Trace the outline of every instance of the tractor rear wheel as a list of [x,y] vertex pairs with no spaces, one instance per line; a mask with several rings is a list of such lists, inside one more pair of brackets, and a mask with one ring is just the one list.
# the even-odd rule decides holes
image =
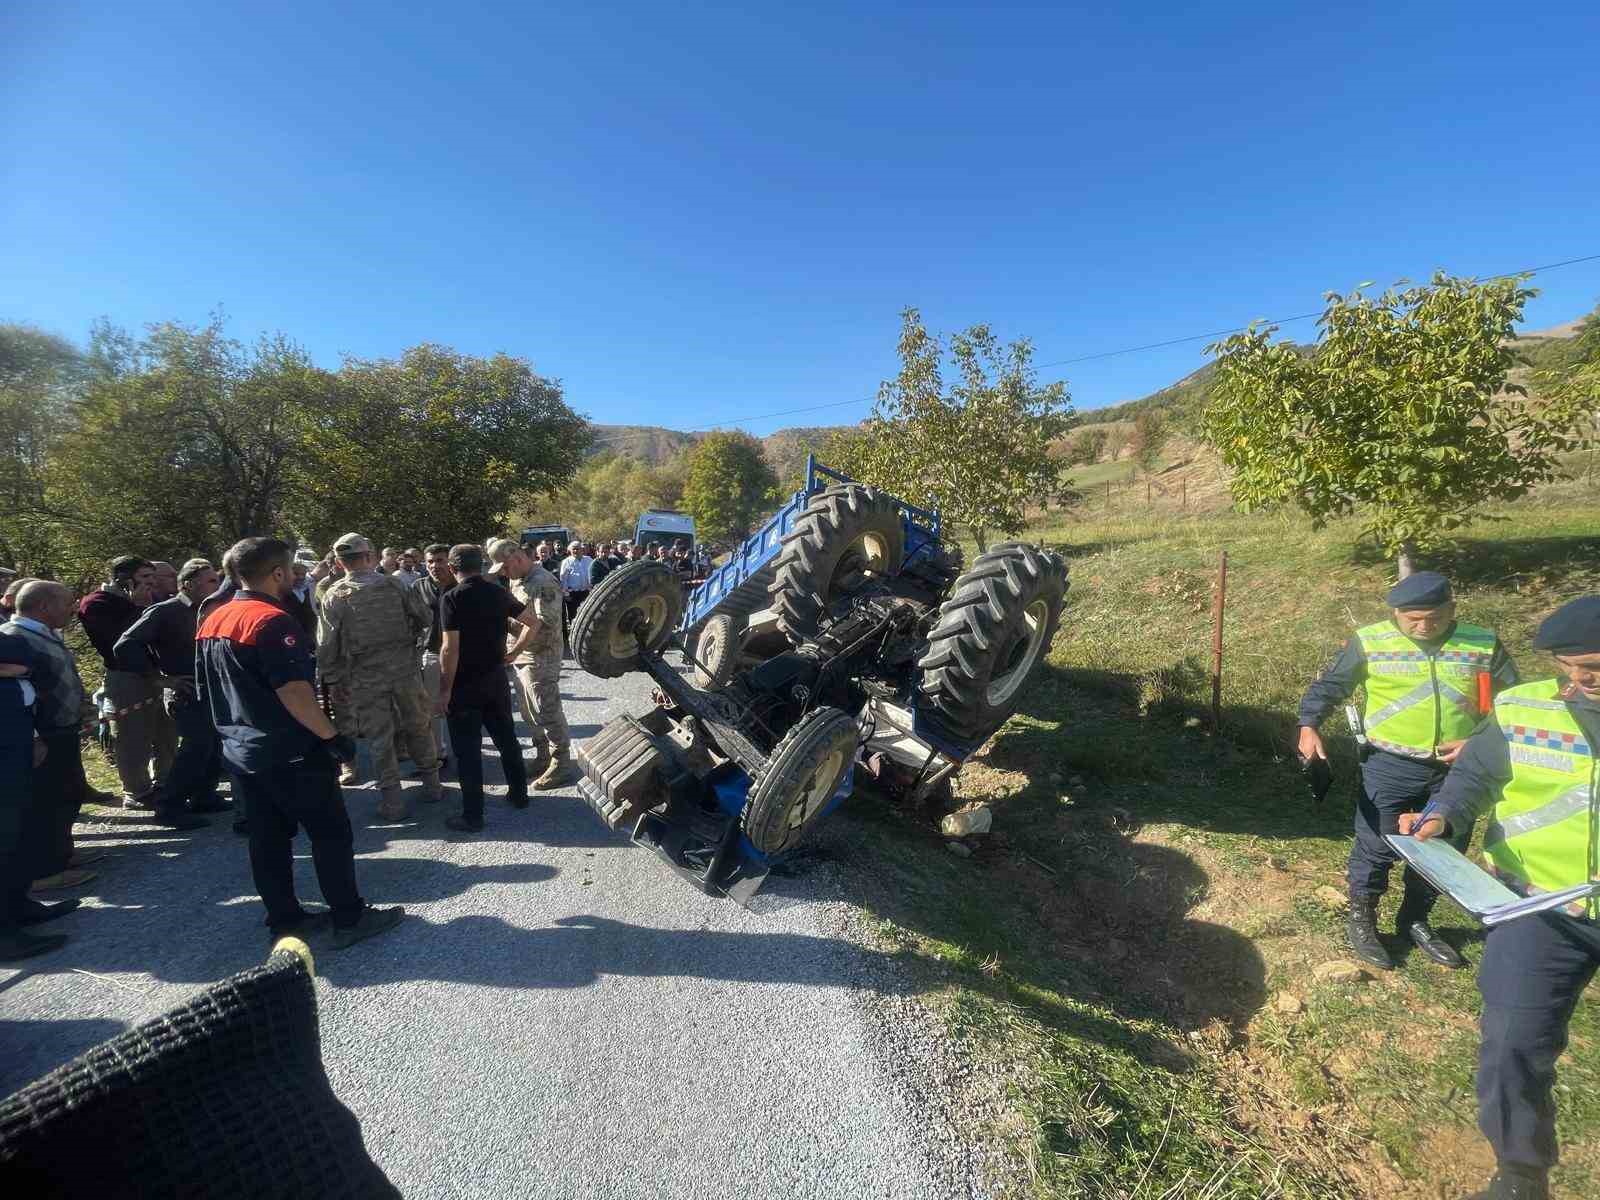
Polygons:
[[755,847],[768,855],[786,851],[800,842],[837,791],[855,759],[860,736],[854,716],[836,707],[819,707],[806,714],[778,743],[760,776],[753,782],[742,817],[744,832]]
[[873,577],[891,576],[900,569],[905,553],[905,526],[894,499],[869,486],[852,483],[828,488],[812,498],[783,539],[769,592],[780,629],[796,644],[816,635],[823,616],[834,601],[859,589]]
[[715,614],[705,622],[694,643],[693,656],[693,684],[703,691],[720,691],[730,682],[736,670],[739,659],[739,642],[743,626],[732,614]]
[[1059,556],[1025,543],[1004,543],[976,557],[969,570],[957,579],[929,634],[929,645],[918,663],[920,674],[915,693],[916,712],[942,733],[957,742],[980,742],[994,732],[1016,708],[1024,685],[1046,655],[1058,627],[1068,581],[1066,564]]
[[663,561],[641,560],[612,571],[590,593],[571,622],[570,637],[575,658],[583,669],[601,678],[616,677],[638,668],[639,634],[643,630],[645,649],[658,652],[674,632],[684,606],[684,590],[675,572]]

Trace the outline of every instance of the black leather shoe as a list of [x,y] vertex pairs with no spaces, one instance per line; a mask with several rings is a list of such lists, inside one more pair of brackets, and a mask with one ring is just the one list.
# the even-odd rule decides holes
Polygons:
[[67,936],[58,934],[36,935],[17,929],[0,933],[0,962],[10,963],[19,961],[59,949],[67,943]]
[[1405,931],[1410,940],[1429,958],[1436,963],[1447,968],[1458,969],[1465,966],[1465,959],[1425,921],[1418,921],[1410,924]]
[[191,814],[200,815],[218,814],[231,811],[231,805],[218,797],[189,804],[188,810]]
[[1473,1194],[1468,1200],[1548,1200],[1549,1194],[1547,1172],[1530,1168],[1503,1167],[1498,1170],[1486,1189]]
[[1347,929],[1349,944],[1356,957],[1373,966],[1383,970],[1394,970],[1394,961],[1380,939],[1377,927],[1376,908],[1377,898],[1368,896],[1352,897]]
[[159,810],[154,815],[151,823],[179,831],[190,831],[208,827],[210,823],[204,818],[190,815],[187,811],[177,810]]
[[65,900],[54,902],[43,902],[30,899],[26,901],[20,923],[24,926],[37,925],[66,915],[80,907],[81,899],[70,898]]

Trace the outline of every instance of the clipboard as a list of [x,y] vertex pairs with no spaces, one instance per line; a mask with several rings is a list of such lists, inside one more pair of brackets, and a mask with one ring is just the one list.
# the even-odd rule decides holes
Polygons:
[[1522,897],[1446,842],[1437,838],[1421,841],[1409,836],[1388,833],[1385,840],[1430,883],[1486,927],[1491,927],[1519,918],[1564,907],[1568,904],[1600,894],[1600,880],[1558,891]]

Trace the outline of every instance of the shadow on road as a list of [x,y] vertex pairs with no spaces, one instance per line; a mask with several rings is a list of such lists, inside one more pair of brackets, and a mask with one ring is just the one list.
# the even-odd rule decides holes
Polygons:
[[797,934],[654,928],[590,915],[563,917],[545,928],[522,929],[490,915],[468,915],[440,924],[405,930],[405,936],[385,940],[382,954],[326,958],[322,975],[343,986],[360,987],[423,979],[508,988],[577,988],[591,985],[604,976],[672,977],[822,987],[855,986],[886,993],[905,991],[903,973],[887,969],[893,956],[860,948],[838,938]]

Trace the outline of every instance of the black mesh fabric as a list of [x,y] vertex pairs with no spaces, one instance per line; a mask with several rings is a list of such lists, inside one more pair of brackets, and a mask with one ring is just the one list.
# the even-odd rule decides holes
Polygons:
[[357,1118],[336,1098],[321,1063],[314,983],[303,961],[290,951],[278,951],[264,964],[218,983],[178,1008],[98,1046],[0,1102],[0,1195],[11,1197],[217,1197],[374,1198],[400,1195],[365,1151]]

